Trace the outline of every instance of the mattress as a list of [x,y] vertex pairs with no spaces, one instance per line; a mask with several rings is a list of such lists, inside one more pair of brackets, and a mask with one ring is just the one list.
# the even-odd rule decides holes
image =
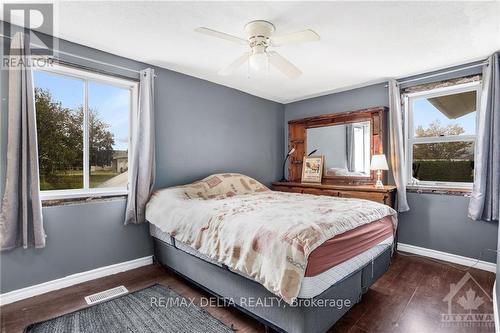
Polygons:
[[[272,293],[280,297],[289,304],[297,297],[307,267],[309,255],[326,241],[363,225],[368,224],[389,216],[396,229],[397,225],[397,212],[387,205],[367,200],[271,191],[250,191],[238,195],[230,191],[223,195],[212,198],[213,191],[200,192],[200,198],[194,198],[199,187],[216,188],[225,183],[225,179],[238,178],[247,185],[256,181],[240,175],[220,174],[213,175],[202,181],[188,185],[157,190],[151,196],[146,208],[146,219],[164,231],[174,236],[176,240],[188,244],[200,252],[234,270],[245,273]],[[236,185],[229,181],[224,187],[226,191]]]
[[[321,273],[314,276],[305,276],[302,282],[298,297],[305,299],[313,298],[322,293],[334,284],[342,280],[361,268],[371,263],[375,257],[376,257],[392,245],[393,241],[392,234],[361,253],[326,270]],[[181,242],[175,240],[168,234],[162,231],[153,224],[150,223],[150,235],[183,251],[220,267],[223,267],[220,263],[200,253],[191,247]],[[245,276],[238,272],[234,272],[236,273]]]
[[391,235],[379,243],[358,255],[331,268],[324,272],[315,276],[304,277],[302,281],[298,297],[306,299],[312,298],[322,293],[331,286],[342,280],[366,265],[373,265],[373,260],[379,255],[393,245],[393,236]]
[[331,268],[369,249],[394,234],[394,230],[392,221],[390,217],[385,217],[377,221],[363,225],[338,235],[326,241],[309,254],[306,270],[304,276],[308,277],[315,276],[326,271]]
[[168,233],[164,232],[159,228],[153,224],[149,222],[150,228],[150,235],[166,243],[174,246],[182,251],[197,257],[220,267],[224,266],[222,264],[199,252],[194,249],[190,246],[182,242],[174,240]]

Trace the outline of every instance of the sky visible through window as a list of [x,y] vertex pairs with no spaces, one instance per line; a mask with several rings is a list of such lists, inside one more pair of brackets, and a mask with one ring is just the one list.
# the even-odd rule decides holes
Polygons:
[[441,112],[436,108],[426,99],[422,98],[414,101],[414,110],[413,114],[414,120],[414,129],[421,125],[424,129],[428,128],[430,124],[438,120],[441,126],[444,126],[456,124],[460,125],[465,131],[464,135],[474,135],[476,132],[475,125],[476,127],[476,112],[473,112],[459,118],[455,119],[449,119]]
[[[99,118],[109,126],[108,130],[114,134],[114,150],[128,150],[128,132],[130,101],[130,90],[105,84],[89,81],[88,89],[89,107],[98,111]],[[78,79],[69,78],[40,71],[34,71],[34,81],[35,87],[50,91],[53,100],[61,103],[63,107],[74,109],[79,108],[83,103],[83,81]]]

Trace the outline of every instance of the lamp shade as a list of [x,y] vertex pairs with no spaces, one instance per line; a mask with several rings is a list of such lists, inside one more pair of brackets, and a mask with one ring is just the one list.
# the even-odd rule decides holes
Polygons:
[[373,170],[389,170],[389,169],[386,158],[384,154],[379,154],[381,155],[373,155],[371,161],[370,169]]

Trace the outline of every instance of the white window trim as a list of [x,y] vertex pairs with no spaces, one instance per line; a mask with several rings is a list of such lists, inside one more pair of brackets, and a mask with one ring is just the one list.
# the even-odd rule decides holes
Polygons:
[[56,190],[46,190],[40,192],[40,197],[42,201],[55,200],[85,198],[105,197],[110,196],[124,196],[129,194],[127,188],[119,187],[113,188],[105,188],[83,189]]
[[[44,67],[36,70],[52,74],[75,78],[83,81],[84,89],[84,96],[83,106],[84,110],[83,145],[83,180],[84,188],[80,189],[56,190],[44,190],[40,191],[40,197],[42,201],[47,200],[55,200],[79,198],[92,197],[102,197],[109,196],[128,195],[128,187],[98,188],[90,188],[89,153],[88,103],[88,81],[106,84],[122,88],[130,89],[131,107],[129,111],[131,114],[127,115],[131,121],[133,120],[138,108],[138,82],[119,78],[66,66],[58,64],[54,64],[48,68]],[[130,136],[131,123],[129,124],[129,137],[128,160],[131,161]],[[128,183],[130,183],[130,173]]]
[[476,142],[476,135],[463,135],[436,137],[414,137],[413,106],[413,102],[418,99],[425,98],[430,98],[472,91],[476,91],[476,134],[477,132],[477,116],[480,105],[481,91],[481,81],[476,81],[460,84],[412,93],[405,94],[403,99],[404,107],[404,124],[406,156],[407,188],[412,189],[458,189],[471,190],[474,183],[433,181],[418,181],[418,184],[413,183],[413,172],[412,168],[413,162],[413,145],[420,143],[433,143],[465,141]]

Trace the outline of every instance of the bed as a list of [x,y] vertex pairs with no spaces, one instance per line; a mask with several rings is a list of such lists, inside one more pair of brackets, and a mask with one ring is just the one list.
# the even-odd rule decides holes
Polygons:
[[360,299],[362,295],[389,267],[397,221],[396,212],[387,206],[365,200],[328,197],[271,191],[253,179],[239,174],[216,174],[196,183],[156,191],[149,201],[146,212],[155,246],[155,257],[158,261],[196,284],[277,330],[288,332],[324,332],[331,326]]

